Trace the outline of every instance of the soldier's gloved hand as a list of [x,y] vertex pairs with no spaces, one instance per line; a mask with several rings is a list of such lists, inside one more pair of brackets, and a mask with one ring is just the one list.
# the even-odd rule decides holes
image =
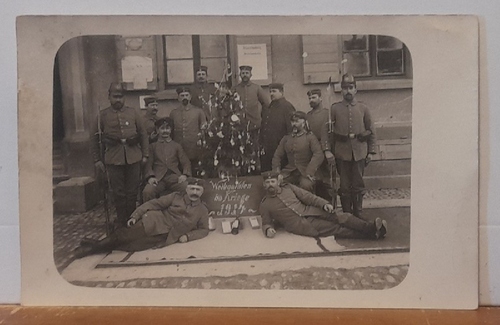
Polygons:
[[268,228],[266,231],[266,237],[271,238],[273,238],[275,236],[276,232],[277,231],[273,228]]
[[182,183],[186,181],[187,180],[187,176],[185,175],[181,175],[180,177],[179,175],[178,183]]
[[324,152],[325,157],[327,161],[330,165],[334,165],[335,163],[335,158],[331,151],[328,150]]
[[154,177],[150,177],[148,180],[148,184],[149,184],[153,186],[157,186],[158,184],[158,180]]
[[105,171],[105,167],[102,161],[99,161],[95,162],[95,168],[100,172],[104,173]]
[[135,223],[136,225],[137,220],[133,218],[130,218],[127,222],[127,227],[132,227]]
[[329,213],[333,213],[335,210],[333,206],[334,205],[329,204],[325,204],[323,207],[323,211],[324,210]]
[[181,243],[184,243],[188,242],[188,239],[187,235],[182,235],[181,238],[180,236],[178,241]]

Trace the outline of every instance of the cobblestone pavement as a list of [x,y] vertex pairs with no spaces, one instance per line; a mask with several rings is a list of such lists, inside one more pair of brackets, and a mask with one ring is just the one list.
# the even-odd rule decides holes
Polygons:
[[[127,281],[85,282],[73,282],[73,284],[94,287],[101,287],[118,288],[122,287],[157,288],[195,288],[232,289],[360,289],[368,288],[373,289],[389,288],[400,283],[407,273],[408,269],[407,265],[386,267],[374,267],[350,269],[316,268],[306,268],[301,270],[253,275],[246,275],[242,274],[229,277],[190,278],[184,277],[145,279],[136,279]],[[78,247],[81,239],[85,237],[98,239],[105,234],[105,215],[103,205],[101,204],[89,211],[79,214],[54,214],[54,262],[60,273],[74,260],[73,250]],[[410,197],[410,189],[369,190],[365,195],[366,199],[397,199]],[[114,216],[114,209],[110,207],[110,215]]]
[[103,281],[89,282],[75,281],[71,284],[82,286],[112,288],[174,288],[197,289],[288,289],[299,290],[303,289],[312,290],[332,290],[389,289],[399,284],[405,278],[408,271],[408,265],[401,265],[388,267],[368,267],[349,269],[338,269],[319,267],[306,268],[299,270],[250,275],[241,274],[229,277],[221,277],[217,276],[192,278],[184,277],[176,277],[145,279],[134,279],[126,281]]

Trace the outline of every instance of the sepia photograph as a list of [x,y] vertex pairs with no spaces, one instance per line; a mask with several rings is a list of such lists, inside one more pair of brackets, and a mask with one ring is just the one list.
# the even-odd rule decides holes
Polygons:
[[355,290],[392,288],[403,281],[409,269],[412,115],[412,55],[401,40],[387,35],[304,35],[114,35],[73,37],[62,45],[54,59],[53,110],[54,260],[60,275],[71,284],[80,286],[114,288],[153,288]]
[[356,308],[477,308],[478,124],[478,57],[477,18],[465,16],[157,16],[27,16],[18,18],[19,155],[22,298],[23,305]]

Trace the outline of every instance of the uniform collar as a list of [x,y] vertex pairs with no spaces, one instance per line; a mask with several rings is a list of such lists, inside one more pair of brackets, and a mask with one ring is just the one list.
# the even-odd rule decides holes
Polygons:
[[306,113],[309,114],[316,114],[323,110],[325,108],[321,105],[316,108],[312,108],[309,112]]
[[173,141],[171,137],[169,140],[166,140],[160,137],[157,141],[163,143],[169,143]]
[[239,86],[240,85],[244,87],[246,86],[247,87],[253,84],[251,80],[249,80],[248,83],[244,84],[246,83],[240,82]]
[[292,131],[292,137],[299,137],[307,133],[306,130],[302,130],[301,132],[294,134]]

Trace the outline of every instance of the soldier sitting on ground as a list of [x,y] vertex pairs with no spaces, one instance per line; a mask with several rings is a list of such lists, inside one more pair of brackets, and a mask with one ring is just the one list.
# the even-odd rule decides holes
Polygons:
[[[156,198],[160,195],[166,194],[177,191],[181,191],[186,187],[184,183],[188,176],[191,176],[191,164],[181,145],[173,140],[171,136],[173,128],[173,121],[169,118],[162,118],[155,122],[156,132],[159,136],[157,142],[151,144],[149,149],[150,157],[146,165],[144,174],[147,183],[143,191],[143,203]],[[182,167],[182,173],[179,167],[180,164]]]
[[128,221],[126,228],[119,228],[109,236],[98,241],[89,239],[82,240],[81,245],[73,251],[76,258],[81,258],[88,255],[111,251],[115,249],[129,251],[138,251],[156,247],[163,247],[178,242],[183,243],[206,237],[209,233],[208,218],[208,210],[201,198],[204,191],[203,180],[188,177],[186,190],[182,192],[175,192],[157,199],[144,203],[135,210]]
[[266,237],[272,238],[276,235],[275,224],[281,225],[287,231],[293,234],[314,237],[323,237],[334,236],[338,238],[369,239],[376,240],[385,238],[387,230],[387,222],[378,217],[371,223],[356,217],[349,213],[337,214],[332,205],[325,200],[309,192],[290,184],[282,184],[281,175],[272,171],[263,173],[264,183],[266,194],[261,203],[259,208],[262,218],[262,229]]

